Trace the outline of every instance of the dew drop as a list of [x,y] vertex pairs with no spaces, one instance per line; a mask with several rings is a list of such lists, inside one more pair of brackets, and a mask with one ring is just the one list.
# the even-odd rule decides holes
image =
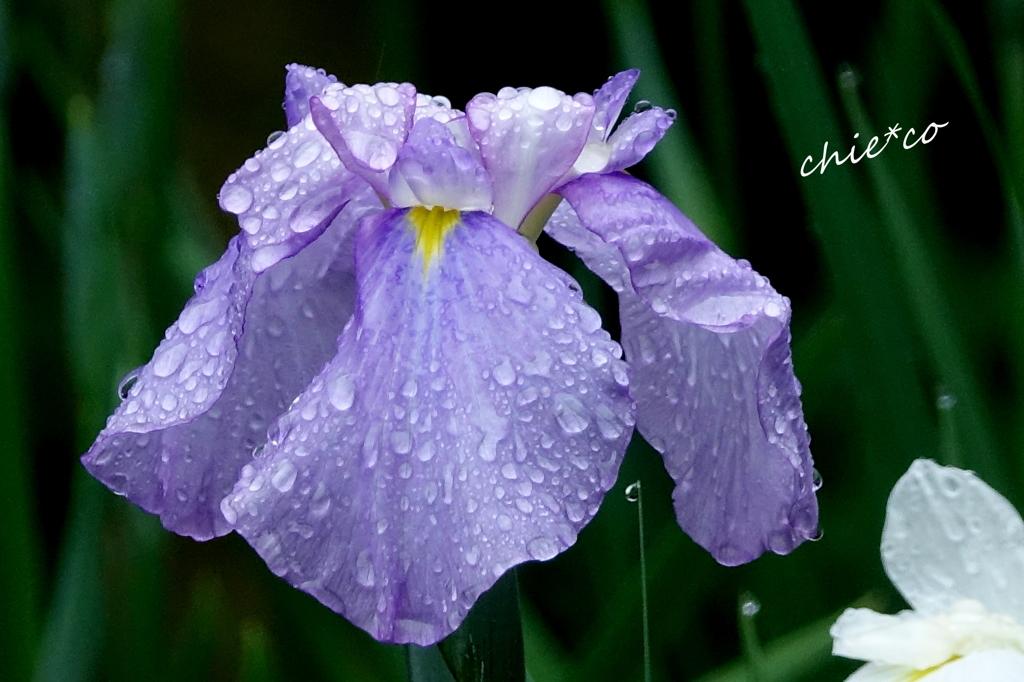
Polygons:
[[556,419],[563,430],[570,435],[582,432],[589,424],[583,405],[576,397],[565,393],[555,395],[555,411]]
[[541,537],[530,541],[527,548],[529,553],[534,559],[543,561],[551,559],[558,554],[558,548],[554,541],[548,538]]
[[351,408],[354,401],[355,386],[351,377],[347,375],[343,375],[335,378],[330,382],[328,389],[328,397],[332,405],[337,409],[341,411],[346,411]]
[[180,343],[162,352],[153,364],[153,371],[156,376],[163,378],[169,376],[179,368],[184,360],[188,350],[188,346],[184,343]]
[[761,607],[759,602],[753,595],[745,594],[742,599],[742,602],[740,606],[740,610],[743,616],[750,618],[759,613]]
[[125,400],[128,396],[130,391],[137,383],[139,377],[138,368],[130,372],[122,378],[118,386],[118,394],[121,400]]
[[280,492],[285,493],[289,491],[293,486],[297,476],[297,471],[294,465],[288,460],[283,460],[277,467],[271,479],[272,485]]
[[823,480],[822,476],[816,468],[812,468],[812,487],[814,491],[818,491],[823,485]]
[[516,380],[516,374],[508,359],[505,359],[502,363],[496,366],[492,371],[493,376],[498,383],[503,386],[509,386]]
[[237,215],[242,213],[248,209],[252,204],[253,198],[252,194],[247,188],[235,185],[227,188],[220,196],[220,202],[221,206],[224,210]]
[[267,139],[267,146],[271,149],[276,149],[282,146],[285,142],[285,131],[275,131],[270,134]]
[[301,168],[307,166],[315,160],[321,152],[321,145],[315,141],[311,141],[300,147],[296,153],[292,162],[295,168]]
[[641,494],[641,484],[639,480],[625,487],[625,495],[626,499],[631,502],[638,502]]
[[936,405],[939,410],[946,412],[950,411],[956,405],[957,401],[956,397],[948,391],[941,390],[936,400]]
[[362,550],[357,557],[356,564],[356,579],[359,584],[366,587],[372,587],[375,583],[375,574],[373,565],[370,556],[369,550]]

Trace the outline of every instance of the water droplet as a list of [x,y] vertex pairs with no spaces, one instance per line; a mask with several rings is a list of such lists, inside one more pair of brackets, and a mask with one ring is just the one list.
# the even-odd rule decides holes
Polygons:
[[531,107],[545,111],[549,111],[554,109],[561,103],[562,97],[560,92],[553,88],[546,86],[535,88],[527,97],[527,101]]
[[330,382],[328,389],[328,396],[331,403],[337,410],[344,411],[350,409],[354,401],[355,386],[351,377],[347,375],[343,375],[335,378]]
[[300,147],[293,158],[292,162],[295,168],[301,168],[306,166],[313,162],[318,156],[322,148],[318,142],[314,141],[310,141]]
[[576,397],[565,393],[555,395],[555,413],[557,422],[567,434],[574,434],[582,432],[589,424],[583,405]]
[[252,193],[245,187],[235,185],[229,187],[223,191],[220,197],[220,205],[226,211],[237,215],[243,213],[252,205],[253,197]]
[[283,460],[277,467],[271,479],[271,483],[279,492],[286,493],[292,488],[297,476],[297,471],[294,465],[288,460]]
[[369,550],[363,550],[357,555],[356,566],[356,579],[359,584],[366,587],[372,587],[375,583],[375,574],[373,565],[370,556]]
[[515,381],[516,375],[508,359],[505,359],[502,363],[496,366],[492,371],[493,376],[498,383],[503,386],[509,386]]
[[267,146],[272,149],[280,148],[285,142],[285,131],[275,131],[270,134],[267,139]]
[[638,502],[641,494],[641,484],[639,480],[625,487],[625,495],[626,499],[631,502]]
[[823,479],[821,474],[816,468],[812,468],[812,487],[814,491],[818,490],[822,487],[823,483]]
[[949,411],[956,405],[957,401],[956,396],[945,390],[940,390],[939,394],[936,401],[937,408],[942,411]]
[[416,396],[418,387],[416,382],[414,379],[410,379],[406,381],[401,390],[403,396],[408,398],[412,398]]
[[168,377],[180,367],[188,351],[188,347],[186,343],[180,343],[172,347],[161,352],[153,364],[153,372],[158,377]]
[[527,548],[529,553],[534,559],[543,561],[551,559],[558,554],[558,548],[554,541],[548,538],[542,537],[530,541]]
[[758,600],[751,594],[748,593],[743,595],[740,607],[741,614],[749,619],[759,613],[761,606]]
[[134,369],[122,378],[118,386],[118,394],[121,400],[125,400],[128,396],[130,391],[136,384],[139,378],[138,369]]
[[647,100],[639,100],[634,107],[634,113],[641,113],[650,110],[653,106],[651,102]]
[[278,162],[272,167],[270,172],[272,179],[276,182],[283,182],[289,177],[292,171],[288,165]]

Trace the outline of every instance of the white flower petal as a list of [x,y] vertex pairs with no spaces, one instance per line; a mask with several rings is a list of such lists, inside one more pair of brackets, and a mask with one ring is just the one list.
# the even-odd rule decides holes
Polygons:
[[829,633],[834,637],[833,654],[849,658],[905,666],[921,670],[940,664],[953,656],[956,642],[951,633],[940,623],[933,619],[923,617],[913,611],[905,611],[895,615],[880,614],[869,609],[847,609],[832,627]]
[[1024,654],[1011,650],[997,650],[971,654],[942,666],[935,671],[919,679],[923,682],[1024,682]]
[[935,613],[964,598],[977,599],[991,611],[1008,614],[1019,623],[1024,623],[1024,557],[1024,521],[1006,499],[971,473],[951,467],[943,467],[927,460],[917,460],[897,483],[890,495],[882,541],[883,564],[894,584],[913,607],[923,613]]

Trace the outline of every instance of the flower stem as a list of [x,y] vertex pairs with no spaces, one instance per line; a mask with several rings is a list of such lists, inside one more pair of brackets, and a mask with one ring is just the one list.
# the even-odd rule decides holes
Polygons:
[[644,659],[644,676],[645,682],[651,682],[652,677],[651,672],[650,638],[649,625],[649,609],[647,592],[646,567],[642,494],[640,481],[638,480],[626,488],[625,494],[628,500],[637,504],[639,537],[640,561],[640,573],[643,631]]

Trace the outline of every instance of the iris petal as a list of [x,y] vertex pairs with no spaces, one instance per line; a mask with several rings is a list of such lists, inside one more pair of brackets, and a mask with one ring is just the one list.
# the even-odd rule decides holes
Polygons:
[[608,139],[626,101],[640,75],[640,70],[632,69],[615,74],[594,94],[595,112],[592,129],[589,141],[598,141],[603,142]]
[[430,207],[436,206],[464,210],[489,210],[492,202],[491,183],[486,171],[473,153],[459,144],[451,130],[445,125],[432,118],[424,118],[415,124],[406,143],[402,148],[389,178],[389,195],[395,207],[425,206]]
[[237,215],[245,240],[255,251],[250,261],[251,267],[259,273],[295,253],[320,236],[348,200],[355,198],[368,201],[374,195],[366,183],[347,171],[323,136],[315,129],[309,117],[287,131],[270,136],[267,148],[259,152],[228,178],[219,194],[220,205],[225,211]]
[[564,274],[541,259],[518,234],[484,213],[464,213],[446,232],[432,260],[419,257],[417,223],[407,211],[391,211],[361,226],[357,252],[359,300],[356,316],[339,339],[338,354],[280,420],[274,438],[224,502],[225,513],[276,572],[383,641],[431,644],[453,631],[473,603],[508,567],[532,559],[549,559],[573,543],[613,483],[632,430],[633,406],[619,349]]
[[584,94],[569,96],[548,86],[534,89],[503,88],[497,95],[486,93],[475,96],[466,106],[471,133],[478,144],[494,187],[494,217],[516,229],[532,207],[552,189],[577,160],[589,136],[595,108],[592,96]]
[[285,259],[258,276],[248,264],[253,252],[236,237],[222,258],[199,275],[196,292],[147,365],[139,369],[134,385],[82,461],[86,468],[101,481],[151,513],[159,514],[166,528],[201,540],[224,534],[232,530],[220,513],[219,502],[232,488],[243,464],[251,459],[252,451],[266,440],[266,429],[333,354],[336,337],[355,306],[354,281],[351,265],[352,225],[368,210],[352,203],[321,237],[293,258]]
[[619,292],[623,344],[632,372],[631,393],[638,404],[638,430],[664,455],[666,467],[676,483],[674,498],[677,518],[683,529],[721,563],[732,565],[749,561],[767,550],[784,554],[817,531],[817,511],[808,441],[799,400],[800,387],[793,374],[789,348],[789,305],[748,264],[730,259],[702,235],[679,211],[649,186],[624,174],[584,176],[558,190],[572,206],[559,209],[547,228],[552,237],[575,250],[587,265]]
[[415,87],[408,83],[379,83],[373,86],[361,84],[349,87],[338,84],[329,85],[320,97],[311,99],[310,104],[312,120],[317,128],[330,143],[348,169],[370,183],[379,194],[387,197],[387,175],[405,141],[413,122],[417,100]]
[[284,108],[288,127],[293,127],[299,123],[310,113],[309,106],[309,99],[321,93],[327,85],[337,82],[336,77],[328,74],[323,70],[297,64],[290,64],[287,68]]

